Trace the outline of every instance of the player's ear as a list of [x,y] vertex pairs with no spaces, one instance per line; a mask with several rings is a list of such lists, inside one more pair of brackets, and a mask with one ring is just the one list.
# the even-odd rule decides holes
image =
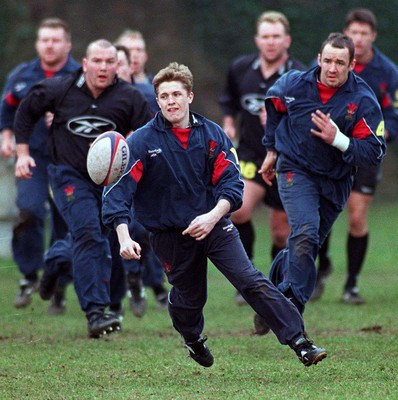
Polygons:
[[285,42],[285,48],[288,49],[290,48],[292,41],[292,39],[290,35],[286,35]]
[[321,66],[321,55],[322,54],[318,53],[317,60],[318,66]]
[[85,58],[83,58],[82,62],[82,66],[83,72],[86,72],[87,68],[87,59]]
[[67,44],[67,52],[70,53],[72,49],[72,45],[71,41],[68,41]]
[[192,92],[190,92],[188,96],[189,105],[190,104],[193,102],[194,97],[194,93]]

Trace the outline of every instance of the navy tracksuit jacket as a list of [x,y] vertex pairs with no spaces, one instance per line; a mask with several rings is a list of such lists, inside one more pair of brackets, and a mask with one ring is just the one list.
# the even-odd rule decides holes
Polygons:
[[188,235],[184,236],[182,232],[194,218],[210,211],[220,199],[226,199],[231,205],[231,212],[240,207],[242,199],[243,183],[232,143],[219,126],[199,115],[191,113],[191,129],[186,149],[171,130],[168,122],[158,113],[151,121],[128,138],[131,157],[128,170],[119,182],[104,189],[102,216],[104,224],[112,228],[122,223],[129,223],[131,207],[133,203],[136,217],[151,233],[151,242],[156,253],[161,260],[172,288],[169,297],[169,310],[174,327],[188,343],[197,339],[201,335],[204,325],[203,309],[207,298],[207,258],[212,262],[242,294],[255,311],[265,319],[282,344],[286,344],[303,334],[304,324],[301,316],[294,305],[282,295],[274,285],[259,271],[250,262],[243,247],[237,230],[227,217],[222,218],[204,240],[198,241]]
[[[311,296],[316,280],[315,260],[319,249],[339,214],[343,209],[349,195],[356,166],[375,166],[380,164],[385,154],[384,123],[380,107],[374,94],[367,84],[353,73],[349,73],[348,80],[326,103],[322,103],[317,84],[319,68],[317,67],[305,72],[291,71],[282,76],[268,92],[266,101],[267,119],[264,141],[267,150],[276,150],[279,154],[276,169],[278,176],[278,188],[291,228],[286,250],[280,252],[272,264],[270,275],[274,282],[284,293],[291,289],[299,302],[304,305]],[[310,130],[317,129],[311,121],[311,114],[318,109],[326,114],[330,113],[332,119],[343,133],[350,138],[349,147],[344,153],[313,135]]]

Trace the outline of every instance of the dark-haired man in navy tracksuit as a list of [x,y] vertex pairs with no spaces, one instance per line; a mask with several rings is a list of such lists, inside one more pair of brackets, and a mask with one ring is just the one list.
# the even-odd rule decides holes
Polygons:
[[357,166],[378,166],[385,156],[384,122],[380,107],[373,92],[363,80],[351,72],[355,66],[354,45],[351,39],[339,33],[332,33],[324,42],[318,57],[318,66],[306,72],[291,71],[282,76],[268,92],[266,101],[267,119],[264,142],[268,152],[260,172],[269,185],[275,174],[274,165],[278,154],[276,165],[279,192],[292,229],[286,248],[279,253],[272,264],[270,278],[278,287],[297,307],[302,314],[315,286],[316,274],[315,261],[318,251],[338,216],[343,209],[351,191],[354,173]]
[[[353,71],[368,84],[374,92],[380,105],[385,123],[386,140],[395,140],[398,136],[398,67],[374,45],[377,35],[377,18],[370,9],[358,8],[349,11],[346,15],[343,32],[353,40],[355,48],[356,65]],[[359,276],[363,267],[367,250],[369,246],[369,238],[368,213],[379,183],[382,177],[382,170],[381,165],[373,166],[369,165],[359,167],[354,179],[353,188],[347,203],[347,217],[349,225],[346,243],[347,256],[346,275],[342,299],[343,303],[357,305],[365,303],[365,299],[360,295],[358,286]],[[320,251],[318,272],[316,286],[310,300],[317,300],[322,296],[327,276],[332,272],[331,264],[328,254],[329,240],[326,240]]]
[[203,311],[207,298],[207,258],[213,263],[242,294],[250,306],[267,321],[281,343],[290,345],[304,365],[309,366],[318,362],[327,356],[325,350],[315,346],[304,336],[304,323],[300,314],[291,302],[287,300],[265,276],[252,265],[243,247],[237,230],[228,218],[229,214],[240,207],[242,201],[243,183],[233,145],[223,130],[219,126],[203,117],[190,112],[190,105],[193,99],[193,76],[186,66],[173,63],[158,72],[153,81],[161,111],[148,123],[128,138],[131,154],[129,168],[119,182],[105,189],[102,214],[104,224],[117,231],[122,257],[129,259],[140,259],[141,246],[131,239],[128,227],[131,217],[130,210],[133,204],[136,218],[151,232],[151,242],[154,250],[162,262],[172,288],[169,295],[169,312],[175,329],[181,334],[192,358],[202,366],[209,367],[213,364],[213,356],[205,344],[206,337],[202,336],[204,321]]

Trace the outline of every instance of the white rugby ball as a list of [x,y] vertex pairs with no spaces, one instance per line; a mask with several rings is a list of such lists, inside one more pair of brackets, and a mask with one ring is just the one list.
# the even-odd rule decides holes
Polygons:
[[125,171],[129,161],[130,154],[128,145],[126,140],[120,133],[113,131],[107,131],[96,138],[94,142],[92,143],[88,152],[86,165],[88,173],[93,182],[102,186],[106,186],[115,182],[122,176]]

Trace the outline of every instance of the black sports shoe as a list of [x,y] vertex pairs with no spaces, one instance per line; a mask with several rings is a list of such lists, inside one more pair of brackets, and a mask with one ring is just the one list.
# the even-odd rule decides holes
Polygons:
[[92,312],[87,315],[89,336],[91,338],[99,338],[104,335],[119,331],[121,330],[121,324],[119,319],[115,313],[111,312],[105,312],[101,310],[97,310]]
[[260,315],[256,313],[254,316],[254,332],[252,332],[256,335],[265,335],[269,333],[270,332],[270,328],[264,319]]
[[120,303],[116,304],[110,305],[109,310],[111,312],[118,318],[120,322],[122,322],[124,317],[124,307],[122,303]]
[[193,342],[186,342],[185,345],[189,351],[189,356],[195,360],[196,362],[204,367],[210,367],[213,365],[214,361],[213,355],[211,353],[209,348],[204,344],[207,340],[207,336],[203,336],[205,337],[200,337],[197,341]]
[[367,302],[365,300],[359,293],[359,289],[356,287],[352,287],[350,288],[346,288],[343,293],[342,302],[346,304],[357,305],[361,305]]
[[53,296],[55,292],[57,287],[58,275],[50,272],[46,270],[45,269],[40,281],[39,292],[39,293],[42,300],[50,300],[52,296]]
[[31,302],[33,293],[38,289],[39,285],[39,281],[35,280],[21,279],[19,283],[19,291],[16,297],[14,302],[14,306],[17,308],[23,308],[28,306]]
[[300,360],[305,366],[309,366],[314,365],[326,358],[327,354],[325,349],[316,347],[313,343],[304,336],[302,336],[297,339],[289,344],[292,349],[296,352],[296,354]]

